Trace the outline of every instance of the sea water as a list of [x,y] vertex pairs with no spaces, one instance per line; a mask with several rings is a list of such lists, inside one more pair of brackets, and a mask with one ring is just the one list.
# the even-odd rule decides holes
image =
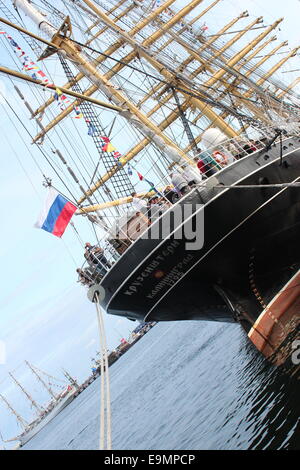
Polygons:
[[[269,364],[254,348],[239,325],[190,321],[185,322],[159,323],[114,364],[109,368],[111,391],[112,448],[122,450],[142,449],[147,450],[258,449],[300,449],[299,423],[300,409],[299,401],[300,383]],[[100,382],[99,378],[80,395],[36,436],[26,444],[25,449],[97,449],[99,445]]]

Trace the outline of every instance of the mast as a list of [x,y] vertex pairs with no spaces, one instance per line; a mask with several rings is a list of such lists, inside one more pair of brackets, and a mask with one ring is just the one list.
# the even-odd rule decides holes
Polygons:
[[[163,11],[163,9],[174,3],[175,0],[169,0],[163,4],[163,5],[147,16],[133,28],[129,32],[130,35],[134,35],[146,26],[158,15]],[[106,60],[107,56],[110,56],[124,45],[124,41],[121,39],[115,43],[105,50],[104,53],[97,56],[94,62],[95,65],[99,65]],[[46,108],[54,101],[54,97],[50,97],[45,103],[36,110],[34,114],[37,115],[45,111]],[[95,86],[91,86],[85,93],[86,96],[90,96],[97,89]],[[74,77],[74,83],[75,83],[82,79],[85,75],[81,72]],[[107,26],[101,30],[99,30],[99,34],[106,31],[108,28]],[[65,86],[66,88],[70,88],[73,83],[68,82]],[[89,40],[86,44],[90,44],[91,40]],[[98,37],[98,35],[95,35],[94,38]],[[123,14],[119,16],[122,18]]]
[[[144,135],[150,138],[157,147],[167,155],[172,161],[179,162],[191,162],[182,150],[173,143],[171,139],[163,134],[157,125],[145,117],[145,115],[118,90],[114,86],[109,80],[96,69],[94,65],[90,63],[82,53],[78,52],[78,48],[72,43],[72,41],[57,34],[54,28],[44,21],[43,17],[34,9],[30,5],[26,3],[25,11],[29,10],[33,14],[29,15],[39,24],[41,30],[52,37],[52,41],[60,48],[64,50],[72,61],[76,63],[77,67],[96,85],[96,88],[103,92],[115,105],[120,106],[126,109],[119,114],[126,119],[139,131]],[[17,0],[17,4],[21,9],[24,6],[25,0]],[[36,136],[35,141],[45,133],[42,131],[41,136]],[[68,107],[73,109],[74,105]],[[59,121],[56,118],[56,123]]]
[[[288,43],[286,40],[278,45],[268,54],[267,54],[247,71],[244,73],[245,77],[249,77],[267,61],[271,57],[282,47],[287,45]],[[274,36],[262,44],[259,48],[255,49],[252,54],[247,57],[247,62],[249,63],[265,46],[269,44],[277,38]],[[228,93],[238,85],[242,81],[239,79],[235,79],[233,82],[228,84],[225,88],[224,92]],[[239,70],[243,68],[245,63],[237,66],[236,69]]]
[[78,389],[79,387],[77,382],[76,379],[74,379],[64,368],[63,371],[65,376],[74,387]]
[[[116,200],[98,204],[93,205],[85,207],[84,209],[79,209],[78,212],[77,211],[75,215],[79,215],[81,214],[93,212],[99,210],[103,210],[108,208],[117,206],[121,205],[125,205],[132,202],[133,198],[132,196],[128,196],[128,197],[121,198]],[[150,191],[146,192],[138,193],[137,196],[139,198],[149,198],[155,194],[155,192],[153,191]]]
[[[183,77],[178,77],[175,71],[165,64],[164,64],[162,60],[158,60],[156,56],[149,48],[160,36],[165,33],[182,18],[195,8],[199,4],[204,0],[195,0],[191,2],[166,23],[165,23],[147,39],[140,44],[117,25],[101,10],[90,0],[83,0],[91,9],[101,17],[103,21],[119,34],[134,48],[134,52],[129,54],[136,54],[136,50],[138,51],[139,55],[143,57],[161,74],[168,80],[171,82],[175,79],[179,78],[182,86],[186,88],[186,84],[180,79]],[[229,138],[236,137],[237,135],[236,131],[227,123],[220,118],[218,114],[215,113],[211,107],[196,98],[191,98],[191,100],[195,106],[200,108],[205,116],[216,124]],[[171,159],[177,163],[179,162],[173,158]],[[166,152],[166,149],[160,149]]]
[[[110,104],[96,99],[92,97],[86,97],[86,96],[69,89],[60,86],[59,88],[61,92],[76,98],[87,101],[98,106],[110,109],[110,110],[119,112],[122,111],[122,108]],[[0,66],[0,71],[8,75],[11,75],[22,80],[33,83],[33,84],[42,86],[43,87],[45,86],[41,80],[37,80],[32,78],[25,74],[2,66]],[[57,87],[53,84],[46,86],[50,89],[55,90]],[[35,115],[31,112],[32,118]]]
[[[122,109],[119,115],[123,117],[142,134],[138,142],[125,155],[119,165],[113,165],[95,182],[93,177],[90,186],[79,200],[79,205],[110,179],[151,142],[172,161],[180,164],[191,161],[187,155],[200,140],[204,129],[213,125],[220,128],[228,137],[238,136],[243,120],[247,123],[258,120],[268,125],[273,124],[272,117],[265,112],[266,98],[276,111],[282,103],[252,79],[251,72],[260,67],[267,58],[248,68],[247,63],[274,38],[263,41],[269,33],[279,25],[281,19],[267,27],[261,26],[265,30],[245,47],[239,49],[238,53],[230,49],[245,33],[253,29],[255,25],[262,21],[262,17],[255,19],[237,31],[230,31],[231,26],[249,15],[246,10],[222,28],[220,32],[209,36],[196,34],[190,26],[221,1],[215,0],[190,21],[185,16],[201,4],[203,0],[192,0],[176,13],[168,8],[174,1],[169,0],[150,10],[141,2],[136,2],[128,7],[120,1],[109,7],[90,0],[73,1],[74,5],[84,10],[92,20],[92,25],[86,31],[90,32],[99,25],[98,30],[85,44],[89,44],[104,32],[111,31],[115,42],[102,54],[92,59],[70,37],[72,29],[68,16],[58,32],[29,0],[15,0],[16,6],[24,11],[52,41],[58,49],[65,51],[65,56],[73,62],[79,70],[73,81],[69,80],[66,87],[71,87],[82,78],[87,77],[93,84],[80,95],[87,97],[98,91],[103,92],[112,104]],[[140,58],[156,69],[160,82],[153,80],[140,101],[126,97],[126,85],[121,92],[111,79],[119,81],[119,72],[133,61]],[[181,149],[176,139],[169,138],[173,125],[178,118],[182,120],[189,142],[185,149]],[[79,99],[48,123],[34,139],[35,143],[73,111],[73,105],[81,105],[83,101]],[[160,54],[166,47],[174,44],[174,54],[178,48],[180,61],[175,59],[176,68],[170,60],[170,51]],[[108,71],[104,73],[100,72],[97,66],[110,58],[117,61],[115,65],[107,67]],[[188,127],[188,122],[195,124],[200,119],[201,134]],[[202,77],[197,76],[206,69],[213,76],[205,83]],[[234,34],[233,38],[219,44],[217,39],[224,34]],[[200,111],[196,117],[184,119],[184,112],[194,112],[197,107]],[[158,111],[171,100],[172,111],[167,115],[164,110]],[[38,108],[35,114],[46,108],[54,101],[52,96],[45,104]],[[256,92],[260,100],[248,100],[246,91],[251,94]],[[241,82],[247,87],[241,94],[236,90],[236,85]],[[131,11],[136,7],[142,8],[143,12],[138,12],[132,16]],[[174,96],[172,89],[176,90],[176,99],[178,107],[174,109]],[[232,123],[226,118],[232,114],[237,119]],[[240,107],[246,110],[244,115],[235,111]],[[126,47],[130,52],[126,54],[117,50]],[[168,9],[168,18],[162,13]],[[122,21],[127,24],[128,28],[123,28]],[[228,94],[234,89],[234,97]],[[141,105],[149,100],[142,110]],[[161,117],[165,118],[161,122],[157,122]],[[185,67],[194,61],[190,68]],[[129,23],[124,21],[128,15]],[[146,26],[145,32],[139,33]],[[200,48],[195,44],[200,41]],[[153,31],[150,35],[148,28]]]
[[[245,73],[245,77],[250,77],[252,73],[259,68],[261,66],[281,48],[287,45],[288,43],[286,40],[275,47],[270,53],[265,56]],[[230,93],[240,82],[240,80],[235,80],[235,81],[229,84],[226,88],[226,93]],[[235,93],[237,97],[240,97],[242,103],[244,98],[250,98],[251,95],[249,91],[247,93],[243,95],[237,92]],[[251,110],[255,113],[261,112],[261,110],[258,110],[256,106],[255,106],[251,103],[245,103],[249,108]],[[228,116],[228,113],[222,113],[222,117],[225,118]],[[258,114],[256,115],[260,115],[261,119],[264,120],[264,116]]]
[[293,90],[294,87],[299,84],[300,80],[300,77],[298,77],[286,88],[281,91],[277,96],[279,98],[281,98],[286,95],[289,91]]
[[[139,53],[167,79],[171,81],[176,77],[169,67],[165,67],[161,60],[159,62],[154,55],[146,48],[156,40],[156,36],[161,34],[161,31],[170,33],[171,26],[177,22],[178,15],[185,15],[194,8],[197,3],[196,0],[192,2],[166,23],[160,27],[160,32],[158,30],[142,43],[143,47],[132,38],[128,37],[127,33],[118,26],[100,9],[90,0],[83,0],[90,8],[102,18],[104,22],[108,25],[115,31],[122,35],[132,47],[138,48]],[[229,71],[235,75],[236,72],[231,68],[237,63],[250,51],[271,31],[284,19],[280,19],[268,28],[246,47],[242,49],[240,53],[235,54],[231,59],[226,62],[221,64],[218,72],[213,73],[213,77],[204,84],[206,87],[210,87],[222,78],[225,73]],[[192,104],[200,109],[206,117],[207,117],[229,137],[236,137],[237,133],[217,114],[209,107],[199,99],[195,98],[190,99]],[[259,17],[251,23],[233,38],[229,43],[231,45],[256,24],[262,22],[262,17]],[[203,61],[190,45],[188,45],[188,51],[196,58]],[[245,83],[256,86],[248,78]],[[263,91],[257,86],[256,91],[263,94]],[[177,38],[177,43],[181,44],[184,42],[179,38]],[[246,16],[248,12],[243,12],[241,16]],[[186,84],[179,78],[183,87]],[[243,79],[246,78],[241,74],[237,74]],[[217,57],[221,54],[218,52]]]
[[[0,430],[0,438],[3,443],[6,442],[6,441],[3,436],[2,432]],[[3,444],[2,447],[1,446],[0,450],[6,450],[5,446]]]
[[23,393],[36,409],[39,413],[41,413],[43,412],[43,408],[39,406],[36,402],[31,396],[18,381],[13,375],[10,371],[9,374],[10,376],[16,384],[21,390]]
[[23,428],[26,429],[26,428],[28,425],[28,424],[25,420],[25,419],[20,416],[8,401],[1,393],[0,396],[0,397],[4,403],[5,403],[7,407],[16,418]]
[[[157,17],[162,11],[170,6],[175,0],[170,0],[165,2],[161,7],[157,8],[151,13],[148,15],[131,30],[127,33],[132,37],[146,26],[152,22],[155,22]],[[102,63],[106,57],[110,55],[118,49],[126,42],[122,38],[113,45],[102,54],[95,59],[95,65]],[[136,56],[136,52],[134,51],[130,53],[122,60],[123,64],[119,64],[112,68],[112,70],[106,75],[110,78],[119,72],[125,66],[124,64],[129,64]],[[216,0],[211,4],[182,28],[180,32],[186,30],[189,25],[191,25],[198,20],[217,4],[221,0]],[[41,113],[55,100],[52,96],[45,104],[41,106],[35,111],[34,115]],[[166,48],[174,39],[172,37],[158,48],[157,52],[159,52]],[[240,17],[236,18],[222,29],[221,31],[227,31],[234,23],[244,15],[240,15]],[[158,83],[148,95],[149,98],[164,85]],[[90,96],[96,89],[93,85],[85,93],[86,96]],[[74,79],[74,83],[81,79],[85,74],[79,73]],[[205,42],[204,48],[216,40],[216,36],[215,36],[207,42]],[[95,38],[109,27],[107,26],[101,29],[94,37]],[[153,38],[152,36],[147,40],[149,45],[153,43]],[[114,19],[115,22],[126,13],[122,12],[119,16]],[[160,38],[163,33],[163,31],[158,28],[159,35],[156,39]],[[140,102],[141,105],[148,97],[144,97]],[[71,111],[69,110],[61,117],[63,118]],[[180,14],[177,19],[178,20],[182,17],[182,12]],[[192,58],[186,63],[186,65],[194,59]],[[71,84],[69,83],[64,87],[68,88]],[[145,45],[147,41],[144,41],[141,45]],[[120,169],[116,168],[116,173]],[[92,41],[89,41],[85,44],[88,44]],[[54,121],[52,125],[56,125]]]
[[26,360],[25,359],[25,363],[30,369],[37,378],[42,384],[44,387],[55,400],[57,398],[55,394],[49,385],[47,385],[43,379],[40,376],[31,364]]
[[[118,170],[118,168],[114,169],[111,169],[109,173],[107,173],[100,178],[97,182],[95,182],[93,186],[89,188],[83,196],[79,199],[78,204],[82,204],[87,198],[87,196],[89,197],[98,189],[102,186],[110,179],[112,174]],[[123,157],[123,166],[129,162],[144,148],[149,144],[150,140],[149,138],[144,138],[133,148],[126,153],[126,156]],[[178,109],[174,110],[159,124],[159,129],[164,130],[172,123],[178,118]],[[181,110],[184,111],[186,110],[189,104],[188,99],[185,103],[181,104]]]
[[[297,53],[300,48],[300,46],[299,46],[295,48],[276,64],[262,77],[256,82],[256,85],[260,86],[278,70],[292,57],[296,56]],[[255,91],[250,89],[244,96],[248,97],[252,96]]]
[[[94,28],[99,25],[100,21],[98,18],[92,25],[87,28],[85,32],[86,34],[88,33]],[[122,4],[123,2],[123,0],[120,0],[117,4],[112,7],[109,11],[110,14],[117,10]],[[130,6],[134,8],[136,6],[134,5]],[[125,11],[127,12],[128,7]]]
[[[209,66],[210,58],[205,64],[213,74],[212,78],[203,84],[206,87],[211,87],[224,76],[225,72],[229,72],[246,83],[249,87],[253,87],[260,96],[264,97],[265,91],[260,87],[261,83],[257,84],[232,68],[274,29],[277,27],[282,20],[281,18],[270,26],[262,33],[245,47],[238,53],[224,63],[216,62],[221,69],[215,73]],[[144,48],[131,38],[118,26],[101,10],[90,0],[83,0],[89,7],[102,18],[104,22],[126,39],[129,44],[138,48],[139,54],[142,56],[164,76],[168,80],[172,82],[176,76],[170,68],[165,66],[162,61],[153,57],[153,53],[149,52],[145,47],[149,45],[155,41],[157,31],[143,42]],[[211,107],[207,107],[207,104],[203,103],[204,100],[193,97],[189,99],[191,105],[196,107],[229,137],[234,137],[237,135],[228,124],[220,115],[215,114]],[[223,51],[234,43],[255,25],[262,22],[262,17],[259,17],[240,32],[213,56],[212,61],[219,57]],[[165,31],[174,36],[179,44],[185,45],[186,43],[169,30],[172,24],[176,23],[176,19],[177,14],[174,18],[161,26],[161,30]],[[261,120],[265,120],[268,124],[269,120],[264,118],[264,114],[252,104],[247,101],[243,105],[249,109],[255,117]],[[187,44],[188,52],[200,61],[204,61],[194,50],[194,48]],[[182,87],[184,87],[185,83],[179,73],[178,77]],[[192,1],[186,8],[192,8],[194,3]],[[203,65],[197,69],[197,73],[203,69]],[[241,16],[247,16],[248,12],[243,12]],[[184,89],[180,92],[185,94]],[[244,99],[241,94],[239,98]],[[273,101],[272,96],[269,97]],[[274,103],[278,106],[278,102]]]
[[[262,43],[261,45],[254,49],[252,53],[241,61],[241,63],[236,65],[236,70],[240,70],[244,67],[246,63],[250,63],[250,61],[254,58],[267,46],[278,38],[276,36],[272,36]],[[235,79],[234,81],[229,83],[221,93],[220,97],[226,93],[230,93],[241,81],[240,79]],[[250,69],[253,73],[260,65],[264,64],[259,62]],[[196,124],[201,116],[200,112],[192,122]],[[196,143],[200,142],[202,136],[201,134],[195,138]],[[229,115],[226,111],[220,115],[224,119]],[[191,150],[190,145],[183,149],[187,152]],[[248,70],[245,74],[246,77],[250,75]],[[229,80],[230,74],[224,78]],[[265,60],[267,60],[269,55],[268,54]]]
[[[171,19],[140,44],[133,38],[133,34],[128,34],[111,20],[104,12],[98,8],[91,2],[84,0],[102,19],[112,29],[121,35],[123,42],[127,42],[135,49],[122,59],[122,63],[115,66],[108,72],[101,76],[98,72],[89,73],[86,60],[82,65],[86,68],[85,72],[95,84],[84,93],[89,94],[93,93],[99,89],[106,94],[103,84],[110,87],[110,93],[108,96],[112,101],[121,99],[124,107],[124,100],[132,112],[143,124],[143,129],[139,122],[127,113],[122,114],[131,124],[139,129],[145,136],[149,136],[151,141],[155,143],[159,148],[175,162],[179,162],[178,153],[181,158],[190,162],[186,155],[173,142],[160,132],[159,126],[155,126],[147,117],[140,113],[139,109],[126,100],[126,98],[116,91],[109,81],[112,76],[119,72],[122,68],[136,57],[137,53],[142,56],[164,76],[168,80],[172,82],[177,78],[175,71],[171,71],[162,62],[157,60],[148,47],[152,44],[201,2],[200,0],[195,0],[186,7],[181,10]],[[234,137],[238,134],[231,126],[220,118],[218,114],[214,112],[212,108],[198,99],[192,98],[196,106],[200,108],[205,116],[211,121],[215,122],[218,127],[230,138]],[[45,127],[44,131],[36,136],[34,140],[36,142],[43,135],[66,116],[72,110],[69,108],[61,113],[58,117]],[[175,147],[177,155],[173,152],[175,151],[169,147]],[[78,69],[83,68],[77,61]],[[62,48],[62,42],[58,45]],[[100,81],[95,79],[100,77]]]
[[189,143],[194,154],[196,156],[198,152],[196,146],[197,148],[197,144],[196,142],[185,114],[181,106],[179,98],[177,93],[175,89],[173,88],[172,90],[179,113],[179,115],[182,121],[185,132],[188,138]]
[[[105,135],[105,131],[99,119],[96,114],[94,107],[90,105],[90,103],[83,101],[80,105],[80,110],[83,114],[84,119],[88,123],[87,126],[93,125],[93,132],[91,137],[99,154],[99,163],[101,161],[106,171],[109,172],[112,167],[117,166],[115,158],[108,152],[104,152],[102,149],[102,144],[99,138],[101,135]],[[134,187],[129,176],[123,168],[111,177],[111,184],[116,197],[121,197],[130,194],[134,191]],[[72,82],[73,75],[68,63],[62,54],[58,53],[61,64],[66,75],[70,82]],[[83,92],[79,83],[75,83],[72,87],[75,92]],[[94,175],[96,174],[99,164],[98,162],[94,171]],[[111,191],[107,194],[113,199]]]
[[[213,44],[216,39],[231,28],[238,20],[248,15],[244,11],[242,14],[232,20],[226,25],[215,35],[214,35],[200,47],[197,51],[198,54]],[[143,148],[149,144],[150,139],[144,138],[130,150],[129,150],[123,158],[124,165],[134,158]],[[106,182],[110,179],[112,173],[119,171],[119,168],[115,168],[101,177],[90,189],[86,191],[86,194],[90,196]],[[178,117],[179,111],[174,109],[159,125],[160,129],[163,130],[167,129]],[[170,93],[147,113],[148,118],[154,114],[165,103],[172,98],[172,93]],[[152,91],[147,94],[139,103],[141,105],[149,99],[164,86],[160,83],[153,87]],[[190,56],[189,58],[182,62],[176,70],[178,72],[183,71],[186,66],[193,60],[193,56]],[[190,100],[188,99],[180,105],[183,112],[190,106]],[[183,150],[187,154],[192,148],[191,144]],[[163,50],[169,41],[166,42],[157,50],[159,51]],[[85,201],[86,196],[82,196],[78,202],[81,204]],[[198,143],[201,139],[201,135],[194,139]],[[214,2],[211,6],[212,7],[218,2]],[[191,78],[195,77],[193,73],[190,77]],[[201,117],[204,114],[200,113]]]
[[[218,33],[214,35],[207,41],[205,41],[203,45],[195,50],[199,57],[203,51],[211,47],[211,46],[217,39],[220,36],[230,29],[232,26],[242,18],[246,16],[246,12],[243,12],[242,14],[232,20],[221,29]],[[176,70],[178,72],[183,72],[186,68],[194,59],[194,55],[191,55],[181,63]],[[164,85],[160,83],[154,87],[152,91],[145,96],[140,102],[140,104],[144,103],[148,99],[152,97],[153,93],[157,93]],[[166,44],[170,43],[175,40],[172,36],[169,41],[161,46],[158,50],[160,53],[166,46]],[[171,94],[169,94],[169,98],[171,98]]]
[[[209,45],[215,41],[216,37],[215,35],[206,43],[198,49],[191,49],[191,46],[185,41],[177,37],[175,33],[169,32],[174,40],[175,40],[180,44],[191,54],[189,58],[184,61],[175,71],[179,73],[194,59],[200,62],[202,64],[193,73],[188,76],[189,79],[196,77],[205,70],[207,70],[213,74],[215,71],[212,65],[214,65],[214,61],[219,57],[221,57],[223,61],[222,54],[244,35],[247,31],[251,30],[253,26],[261,22],[261,16],[251,23],[223,46],[220,50],[210,47],[214,53],[211,57],[205,58],[201,56],[201,53],[207,50]],[[213,110],[207,110],[207,106],[197,99],[195,98],[189,98],[182,106],[188,107],[191,105],[199,109],[201,116],[205,115],[218,127],[229,137],[236,137],[236,133],[231,134],[231,128],[224,119],[223,115],[229,115],[224,113],[218,116],[209,115]],[[217,36],[221,35],[231,27],[236,22],[242,18],[249,16],[248,12],[244,11],[221,30],[223,32]],[[169,93],[161,102],[157,104],[151,112],[157,111],[161,106],[172,98],[173,94]],[[259,116],[259,111],[257,110],[256,116]],[[244,106],[248,106],[247,101]]]
[[[232,58],[227,61],[225,65],[229,68],[234,66],[245,56],[273,30],[284,20],[281,18],[276,21],[271,25],[262,33],[238,53],[233,56]],[[222,69],[216,72],[212,78],[206,82],[206,86],[207,85],[211,86],[218,80],[226,73],[226,69]]]
[[[211,57],[207,58],[200,56],[198,51],[193,48],[188,42],[182,39],[177,37],[175,33],[169,32],[176,41],[180,44],[191,54],[192,60],[195,59],[201,62],[202,64],[199,71],[206,69],[213,71],[210,67],[214,60],[220,56],[230,47],[257,24],[262,23],[262,18],[261,17],[254,19],[250,24],[237,34],[230,40],[220,49],[214,50],[214,48],[210,48],[216,53]],[[237,21],[242,18],[249,16],[248,12],[246,11],[240,14],[235,20]],[[207,48],[202,46],[201,51],[205,50]]]

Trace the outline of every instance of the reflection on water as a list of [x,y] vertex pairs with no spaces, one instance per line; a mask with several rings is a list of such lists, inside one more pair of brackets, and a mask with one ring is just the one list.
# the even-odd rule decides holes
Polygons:
[[[113,449],[187,449],[300,449],[299,429],[299,401],[300,383],[267,363],[248,341],[239,325],[193,322],[160,323],[110,368],[112,400]],[[100,380],[98,379],[32,440],[26,445],[25,449],[96,449],[98,445]]]

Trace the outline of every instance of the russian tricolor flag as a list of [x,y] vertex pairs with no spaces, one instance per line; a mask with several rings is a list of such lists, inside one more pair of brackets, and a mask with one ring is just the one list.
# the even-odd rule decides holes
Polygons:
[[74,213],[77,209],[77,207],[60,194],[54,188],[50,187],[48,196],[43,209],[35,225],[36,228],[40,228],[44,230],[49,232],[58,237],[62,236]]

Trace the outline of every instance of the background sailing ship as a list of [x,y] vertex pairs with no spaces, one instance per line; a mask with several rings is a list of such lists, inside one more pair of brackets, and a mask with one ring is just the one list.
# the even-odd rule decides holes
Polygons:
[[33,418],[30,421],[24,418],[14,407],[8,398],[4,395],[0,393],[0,400],[9,411],[16,419],[18,424],[21,428],[21,432],[15,437],[11,438],[1,435],[2,441],[6,443],[17,441],[18,445],[22,446],[31,439],[56,416],[73,400],[79,387],[75,379],[72,378],[68,372],[64,371],[64,374],[68,381],[67,383],[48,374],[38,368],[25,360],[25,364],[30,370],[34,376],[46,391],[49,398],[47,404],[41,404],[37,402],[31,394],[20,382],[13,373],[9,373],[10,378],[26,399],[30,404],[35,413]]
[[[158,320],[199,319],[241,322],[257,346],[269,357],[299,324],[297,311],[299,255],[297,244],[299,205],[299,164],[297,152],[299,145],[299,97],[296,92],[299,78],[287,85],[273,76],[297,55],[299,47],[286,51],[287,42],[277,42],[276,33],[282,19],[264,26],[262,17],[251,19],[245,10],[218,30],[205,19],[213,12],[217,12],[221,2],[194,1],[177,8],[173,2],[132,2],[66,1],[53,5],[43,0],[32,2],[16,0],[15,11],[0,1],[3,20],[2,43],[15,64],[14,70],[2,66],[0,71],[10,75],[18,101],[28,109],[31,125],[21,122],[8,96],[4,103],[12,108],[16,125],[25,127],[52,170],[40,172],[47,176],[45,184],[51,183],[79,207],[78,213],[92,226],[112,268],[101,282],[108,295],[102,302],[108,312],[134,319]],[[130,210],[131,194],[136,191],[142,196],[160,194],[171,182],[170,173],[194,165],[193,158],[205,149],[231,158],[230,162],[219,162],[219,172],[194,189],[178,203],[206,203],[205,244],[197,258],[171,239],[163,246],[139,238],[131,231],[121,242],[110,235],[116,220]],[[169,249],[170,256],[157,264],[160,249]],[[138,281],[149,268],[152,274],[140,289]],[[40,30],[38,36],[27,33],[34,30],[32,20]],[[33,131],[33,125],[39,129],[36,135]],[[246,188],[232,189],[240,184]]]

